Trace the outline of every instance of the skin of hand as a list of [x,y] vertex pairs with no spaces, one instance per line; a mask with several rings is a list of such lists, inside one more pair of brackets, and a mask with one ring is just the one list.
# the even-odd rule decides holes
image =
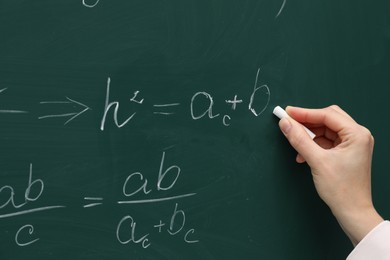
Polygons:
[[[374,139],[369,130],[358,124],[345,112],[339,106],[331,106],[323,109],[309,109],[294,107],[287,107],[286,111],[291,118],[284,118],[279,121],[279,127],[298,154],[296,160],[299,163],[307,162],[311,169],[314,185],[320,197],[329,207],[342,228],[355,247],[375,226],[383,221],[382,217],[378,214],[373,205],[371,193],[371,165],[374,143]],[[301,125],[302,123],[317,135],[313,141]]]

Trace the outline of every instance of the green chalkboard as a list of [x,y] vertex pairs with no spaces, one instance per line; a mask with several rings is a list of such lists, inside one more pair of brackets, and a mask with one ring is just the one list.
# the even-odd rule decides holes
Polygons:
[[390,33],[388,0],[369,1],[209,0],[135,0],[131,1],[81,0],[54,1],[0,0],[0,259],[167,259],[171,260],[290,259],[345,259],[352,247],[328,209],[315,192],[308,166],[295,164],[295,153],[280,132],[272,112],[273,106],[297,105],[309,107],[322,107],[337,103],[373,132],[377,142],[374,158],[373,189],[375,204],[384,217],[390,216],[390,178],[387,173],[388,123],[378,111],[387,111],[390,82]]

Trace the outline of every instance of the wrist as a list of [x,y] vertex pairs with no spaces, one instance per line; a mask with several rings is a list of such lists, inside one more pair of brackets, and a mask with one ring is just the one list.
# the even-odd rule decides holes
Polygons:
[[373,229],[379,224],[384,221],[382,217],[378,214],[374,207],[372,205],[355,211],[345,211],[341,213],[333,212],[334,215],[338,221],[341,227],[346,234],[349,238],[354,246],[355,246]]

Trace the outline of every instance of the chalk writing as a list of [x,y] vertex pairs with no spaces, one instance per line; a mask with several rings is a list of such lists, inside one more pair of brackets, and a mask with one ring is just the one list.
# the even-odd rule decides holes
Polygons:
[[95,201],[92,203],[90,203],[83,206],[85,208],[93,207],[98,206],[104,204],[100,201],[103,201],[103,198],[91,197],[85,197],[84,200],[89,201]]
[[[190,102],[190,115],[193,120],[207,119],[215,119],[221,116],[223,126],[230,126],[232,118],[229,114],[222,115],[219,113],[214,112],[215,101],[211,93],[204,91],[199,91],[192,96]],[[256,76],[255,83],[248,102],[248,110],[253,113],[256,117],[260,116],[268,107],[271,97],[270,88],[265,84],[258,86],[260,74],[260,69],[258,69]],[[118,101],[110,101],[110,92],[111,78],[107,78],[106,97],[103,114],[100,127],[100,131],[104,131],[109,111],[113,108],[113,119],[115,124],[118,128],[122,128],[132,120],[136,116],[137,112],[132,111],[128,117],[121,124],[118,120],[119,107],[120,105]],[[181,104],[180,102],[171,102],[167,103],[152,104],[153,114],[157,115],[170,116],[176,114],[175,109],[179,108]],[[236,110],[238,105],[242,104],[244,100],[239,98],[235,94],[233,99],[225,100],[226,104],[231,105],[232,111]],[[145,100],[144,98],[139,97],[141,91],[137,90],[130,99],[130,102],[133,102],[139,105],[143,105]]]
[[[257,73],[254,87],[250,100],[248,108],[256,117],[260,115],[265,111],[269,104],[270,100],[270,90],[268,86],[266,85],[257,86],[258,84],[260,69],[259,69]],[[262,109],[261,108],[260,112],[257,112],[253,106],[254,106],[256,96],[258,93],[256,92],[260,92],[259,96],[260,95],[266,96],[266,102]]]
[[[163,191],[167,191],[173,188],[177,181],[180,175],[181,171],[180,167],[176,165],[172,165],[165,169],[164,167],[166,152],[163,152],[158,173],[155,191],[158,192]],[[148,186],[148,180],[144,177],[142,173],[138,172],[134,172],[128,176],[124,182],[122,190],[123,194],[127,199],[137,194],[142,193],[146,195],[150,194],[153,190]],[[197,195],[194,193],[188,193],[174,196],[154,198],[143,199],[135,200],[126,200],[118,201],[118,204],[136,204],[155,203],[168,201],[181,199]],[[134,182],[138,183],[138,187],[131,191],[128,190],[128,186],[133,183],[132,187],[137,185],[136,183],[134,186]],[[163,183],[167,177],[170,182],[167,183]]]
[[[213,112],[214,105],[214,101],[212,95],[206,92],[201,91],[194,94],[191,100],[191,106],[190,108],[192,120],[198,120],[208,116],[209,119],[213,119],[220,116],[219,112],[218,114]],[[264,84],[265,85],[258,86],[259,77],[260,73],[260,69],[258,69],[256,76],[255,84],[252,93],[251,92],[248,108],[256,117],[260,116],[267,108],[269,104],[271,96],[270,90],[268,86]],[[233,100],[225,100],[225,102],[232,105],[232,110],[236,110],[238,104],[242,104],[243,100],[237,99],[237,95],[235,95]],[[206,100],[207,105],[202,107],[199,112],[195,112],[195,108],[196,104],[199,99]],[[222,121],[223,125],[228,126],[230,125],[231,117],[228,115],[224,115]],[[257,102],[257,99],[261,99],[266,101]],[[261,108],[256,110],[255,105],[259,106]]]
[[[131,243],[137,244],[141,243],[143,248],[147,248],[151,245],[148,238],[149,234],[141,235],[137,240],[136,231],[136,227],[137,223],[134,220],[130,215],[123,217],[120,221],[117,227],[116,233],[117,239],[121,244],[125,245]],[[123,226],[127,223],[128,223],[130,231],[129,237],[128,239],[124,239],[120,234],[120,232],[124,229]]]
[[[130,215],[125,215],[119,222],[116,231],[116,237],[118,242],[123,245],[134,244],[139,244],[145,249],[152,245],[151,237],[151,233],[144,233],[140,234],[137,230],[137,223],[134,218]],[[199,242],[199,239],[196,238],[196,232],[194,228],[185,231],[186,225],[186,213],[182,210],[178,209],[178,205],[176,202],[174,210],[169,220],[169,225],[166,230],[167,234],[173,236],[177,236],[181,234],[184,242],[190,244]],[[163,233],[164,229],[163,228],[168,224],[160,219],[158,224],[152,225],[157,231],[158,235],[159,234]]]
[[[2,109],[1,111],[0,109],[0,113],[18,114],[29,113],[26,111],[11,109]],[[6,91],[9,88],[2,88],[4,89],[0,89],[0,94]]]
[[180,199],[189,197],[194,196],[197,194],[195,193],[188,193],[190,194],[186,194],[180,195],[167,197],[152,199],[135,200],[125,201],[118,201],[118,204],[139,204],[152,203],[163,202],[167,201]]
[[[215,103],[212,94],[205,91],[198,91],[191,97],[190,106],[190,115],[193,120],[199,120],[203,118],[214,119],[220,117],[221,113],[214,113],[214,107]],[[248,101],[248,109],[257,117],[263,113],[267,108],[271,97],[271,93],[268,85],[264,85],[258,86],[260,72],[259,68],[256,75],[255,85]],[[106,98],[103,115],[100,126],[100,130],[104,131],[109,110],[113,109],[113,117],[115,125],[119,128],[123,127],[133,119],[137,112],[133,112],[120,124],[118,120],[119,106],[120,105],[118,101],[110,101],[110,88],[111,80],[110,76],[107,80]],[[182,104],[178,102],[174,102],[172,103],[162,103],[153,105],[153,114],[158,115],[170,116],[176,113],[173,109],[178,107]],[[243,100],[234,95],[234,98],[229,100],[225,100],[226,103],[230,105],[232,110],[236,110],[238,105],[243,103]],[[141,106],[144,102],[145,98],[139,98],[140,91],[138,89],[129,100]],[[226,114],[222,116],[222,124],[225,126],[229,126],[232,119],[230,115]]]
[[[116,205],[126,207],[136,204],[153,204],[181,200],[197,195],[194,193],[172,195],[172,191],[177,184],[182,173],[181,167],[176,164],[167,164],[167,153],[164,151],[161,156],[159,167],[156,167],[156,180],[153,186],[144,175],[139,171],[133,172],[127,176],[123,183],[122,194],[126,199],[117,201]],[[62,208],[66,208],[66,206],[61,205],[22,209],[29,204],[39,200],[44,192],[45,186],[44,181],[39,178],[33,178],[33,166],[31,162],[27,186],[24,193],[24,201],[20,203],[16,203],[16,194],[12,185],[5,185],[0,188],[0,200],[5,200],[0,202],[0,219],[8,218]],[[194,228],[187,229],[186,216],[185,212],[178,207],[178,203],[176,203],[172,214],[167,221],[160,219],[158,224],[151,225],[151,230],[158,228],[158,233],[165,231],[167,235],[174,236],[182,235],[184,242],[190,244],[198,242]],[[124,215],[119,221],[116,228],[116,238],[119,243],[125,245],[139,245],[145,249],[152,245],[151,237],[151,233],[139,233],[137,226],[137,222],[133,216],[129,215]],[[41,239],[36,234],[33,224],[27,224],[22,226],[16,231],[14,239],[17,246],[24,247],[36,243]],[[103,205],[104,197],[100,197],[83,196],[85,202],[81,207],[87,210],[94,210],[92,208]],[[135,195],[148,196],[141,199],[132,199]],[[164,195],[170,190],[169,196]]]
[[[169,104],[156,104],[152,106],[157,109],[157,108],[164,109],[171,107],[175,107],[180,105],[180,103],[173,103]],[[174,112],[155,111],[152,113],[156,114],[165,115],[171,115],[175,114]]]
[[[215,101],[212,93],[204,91],[199,91],[194,93],[190,99],[189,116],[195,121],[203,119],[221,119],[223,125],[227,127],[233,123],[232,117],[229,113],[215,112]],[[248,110],[256,117],[260,116],[267,108],[270,102],[271,96],[270,89],[267,84],[259,85],[260,69],[258,69],[253,90],[249,93],[251,98],[247,99],[239,98],[235,93],[232,99],[225,99],[225,102],[233,112],[246,101],[248,105]],[[100,130],[104,131],[111,117],[117,128],[121,128],[127,125],[137,117],[143,115],[138,115],[138,111],[124,111],[120,110],[120,102],[110,99],[111,84],[112,82],[111,77],[108,77],[106,83],[106,93],[100,124]],[[72,111],[76,106],[76,111],[64,113],[56,113],[50,112],[44,115],[38,117],[39,120],[56,118],[66,118],[64,125],[68,124],[87,112],[93,110],[90,106],[65,96],[65,100],[49,101],[42,101],[38,103],[52,109],[60,105],[72,107]],[[152,114],[158,116],[174,116],[180,108],[182,103],[177,101],[161,102],[151,105]],[[129,102],[136,104],[135,108],[147,105],[146,99],[140,90],[135,90],[129,97]],[[25,111],[8,109],[6,110],[0,110],[0,113],[28,113]],[[123,117],[120,113],[125,115],[125,119],[120,122],[119,117]],[[0,94],[8,89],[4,88],[0,90]]]
[[[115,101],[116,102],[109,102],[110,88],[111,81],[110,76],[107,80],[106,98],[105,103],[103,118],[102,117],[100,129],[103,131],[104,130],[107,114],[112,107],[114,107],[114,113],[113,115],[114,121],[117,127],[120,128],[124,126],[135,116],[136,112],[132,113],[123,123],[119,123],[118,120],[119,102]],[[134,97],[129,101],[133,101],[135,100],[131,100],[138,94],[137,90]],[[135,102],[138,103],[142,103],[141,101]]]
[[52,118],[61,117],[71,117],[66,121],[65,121],[64,125],[68,124],[70,122],[74,119],[82,114],[87,111],[91,109],[91,108],[79,102],[74,100],[67,97],[65,98],[69,101],[43,101],[39,103],[42,104],[73,104],[78,105],[82,107],[82,109],[80,112],[76,112],[60,114],[56,114],[46,115],[38,117],[38,119]]
[[280,9],[279,10],[276,16],[274,17],[277,18],[278,18],[284,9],[286,4],[286,1],[288,0],[283,0],[283,2]]
[[[164,203],[164,207],[171,205],[173,209],[172,214],[168,216],[159,216],[150,223],[143,223],[144,219],[138,219],[132,214],[127,214],[120,216],[116,228],[116,239],[120,245],[137,246],[146,249],[152,246],[154,235],[179,237],[184,243],[193,244],[201,241],[195,229],[188,224],[186,211],[179,207],[178,201],[183,202],[198,194],[193,192],[174,194],[175,187],[179,184],[183,174],[181,167],[177,164],[171,162],[172,159],[167,156],[167,148],[162,152],[158,167],[154,171],[146,173],[141,170],[133,171],[124,178],[121,193],[122,198],[112,201],[116,207],[122,207],[126,210],[136,204],[141,207],[156,206]],[[104,104],[100,124],[100,130],[104,131],[111,117],[117,128],[122,128],[143,115],[136,110],[142,106],[150,106],[150,112],[157,116],[173,116],[180,110],[184,101],[180,100],[172,100],[153,103],[148,103],[148,99],[141,90],[131,91],[127,102],[134,104],[134,110],[126,111],[120,106],[120,102],[111,97],[111,77],[107,77]],[[43,213],[51,210],[65,208],[65,205],[52,205],[26,208],[31,204],[39,200],[44,192],[45,186],[44,181],[39,178],[33,178],[33,166],[31,162],[23,201],[17,200],[17,195],[13,186],[7,185],[0,186],[0,219],[11,218],[22,215]],[[247,92],[249,98],[241,98],[237,93],[230,96],[222,102],[228,109],[232,113],[240,107],[246,108],[246,102],[249,113],[258,118],[267,108],[271,99],[270,88],[265,84],[260,85],[260,69],[258,69],[253,89]],[[221,107],[217,106],[213,94],[205,91],[196,91],[189,99],[189,118],[195,121],[202,120],[221,120],[223,125],[227,127],[233,123],[230,113],[223,113]],[[72,108],[70,112],[65,113],[49,112],[38,117],[38,120],[58,118],[65,118],[64,126],[69,124],[82,115],[86,115],[88,111],[97,111],[91,107],[66,96],[64,100],[44,101],[38,102],[41,106],[50,109],[57,108],[61,106]],[[21,226],[15,233],[14,240],[17,246],[24,247],[40,242],[39,231],[35,229],[33,222]],[[105,203],[105,208],[107,203],[102,196],[82,196],[83,202],[80,207],[86,210],[96,210]],[[27,113],[26,111],[9,109],[11,110],[0,110],[0,113]],[[99,1],[89,6],[83,1],[87,7],[94,7]],[[125,119],[120,122],[118,118],[124,115]],[[0,89],[0,94],[5,92],[7,88]],[[141,227],[149,227],[148,231]],[[154,174],[154,178],[148,177]]]
[[[170,220],[170,224],[168,230],[167,230],[170,235],[174,236],[178,234],[185,228],[186,220],[186,215],[184,211],[178,209],[178,205],[176,202],[175,207],[175,208]],[[191,229],[185,233],[184,237],[184,241],[187,243],[196,243],[200,241],[193,238],[190,238],[190,234],[194,236],[195,230],[196,229]],[[175,228],[176,225],[179,228]],[[180,221],[181,218],[181,222],[179,222]]]
[[[24,206],[29,202],[32,202],[38,200],[41,195],[44,189],[44,184],[42,180],[41,179],[37,179],[33,181],[32,180],[32,164],[30,164],[30,168],[28,185],[25,191],[24,198],[24,202],[20,204],[17,205],[15,202],[15,194],[14,190],[12,186],[6,185],[0,188],[0,194],[4,193],[8,190],[9,194],[9,198],[2,204],[0,204],[0,209],[2,209],[10,205],[11,206],[15,209],[18,209]],[[31,189],[34,185],[38,187],[39,187],[39,193],[34,196],[31,195]],[[0,217],[1,219],[1,214]]]
[[[29,178],[27,187],[24,194],[24,202],[20,204],[15,204],[15,192],[13,187],[9,185],[2,186],[0,189],[0,196],[7,191],[9,192],[8,198],[4,203],[0,205],[0,210],[10,207],[14,209],[20,209],[25,206],[30,202],[34,202],[38,200],[42,194],[44,190],[44,183],[42,179],[35,179],[33,182],[32,175],[32,164],[30,164]],[[7,218],[39,212],[51,210],[56,209],[63,208],[66,206],[59,205],[57,206],[51,206],[41,207],[13,212],[9,213],[0,213],[0,218]],[[18,246],[27,246],[36,242],[40,239],[39,238],[25,242],[20,242],[19,236],[22,231],[28,230],[28,234],[32,235],[34,231],[34,227],[30,224],[28,224],[21,227],[16,233],[15,237],[15,241]],[[37,186],[38,192],[35,196],[31,194],[31,189]]]
[[224,102],[231,104],[232,104],[232,110],[236,110],[237,104],[239,104],[243,102],[243,100],[242,99],[238,100],[237,99],[237,95],[235,95],[233,99],[234,100],[227,100]]
[[[82,4],[86,7],[91,8],[95,7],[99,2],[101,0],[82,0]],[[89,3],[86,2],[91,2]]]
[[223,120],[222,121],[224,126],[228,126],[231,124],[227,122],[231,120],[231,117],[228,115],[224,115]]
[[[177,165],[172,165],[166,168],[163,166],[166,162],[166,152],[164,151],[161,158],[155,189],[150,188],[148,181],[141,172],[135,172],[129,175],[124,182],[122,192],[125,197],[129,198],[138,194],[147,195],[153,195],[153,192],[159,193],[160,192],[168,191],[174,188],[181,174],[181,168]],[[137,223],[131,215],[127,215],[120,220],[117,227],[116,234],[118,242],[124,245],[129,244],[139,244],[145,249],[151,246],[150,233],[142,234],[138,234],[137,229]],[[175,208],[169,222],[167,233],[172,236],[178,235],[180,233],[184,230],[186,222],[186,216],[183,210],[178,210],[178,205],[176,202]],[[135,204],[156,203],[182,199],[196,195],[196,193],[189,193],[180,195],[155,198],[149,198],[138,200],[134,200],[118,201],[118,204]],[[193,238],[195,231],[193,228],[184,233],[183,240],[187,243],[197,243],[199,240]],[[158,233],[162,233],[162,228],[167,224],[161,220],[160,220],[158,224],[153,225],[154,228],[158,228]],[[130,187],[136,187],[132,190],[128,189],[130,182],[137,183]]]
[[139,94],[139,91],[135,91],[134,94],[134,96],[129,100],[138,104],[143,104],[144,99],[138,100],[136,99],[138,94]]
[[[192,119],[197,120],[202,118],[207,114],[210,119],[212,119],[219,116],[219,114],[213,114],[213,111],[212,111],[214,104],[213,98],[209,93],[205,92],[198,92],[194,94],[191,100],[191,113]],[[194,109],[195,104],[198,98],[199,97],[203,97],[201,96],[205,97],[209,104],[208,103],[208,107],[204,108],[204,109],[203,113],[199,114],[195,114]]]
[[16,233],[15,237],[15,241],[18,246],[22,246],[21,247],[30,245],[38,241],[40,239],[38,238],[34,239],[24,243],[20,242],[19,236],[21,232],[27,229],[30,236],[31,235],[32,235],[34,231],[34,227],[30,224],[29,224],[22,226]]
[[14,217],[16,216],[29,214],[37,212],[52,210],[53,209],[63,208],[66,206],[48,206],[44,207],[40,207],[32,209],[24,210],[16,212],[3,214],[0,215],[0,219],[3,218],[7,218]]

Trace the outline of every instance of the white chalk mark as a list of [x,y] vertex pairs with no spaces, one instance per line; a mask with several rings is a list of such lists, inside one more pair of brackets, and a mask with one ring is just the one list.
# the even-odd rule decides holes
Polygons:
[[[107,82],[106,96],[104,112],[101,122],[100,131],[104,131],[105,124],[108,112],[112,107],[114,108],[113,117],[115,125],[119,128],[121,128],[127,124],[136,114],[136,112],[135,112],[128,117],[124,122],[120,124],[118,120],[119,103],[118,101],[112,102],[109,101],[110,89],[111,79],[112,78],[108,77]],[[138,93],[136,90],[135,95]],[[134,101],[136,100],[132,100],[130,101]]]
[[[27,111],[17,110],[12,110],[6,109],[4,110],[0,110],[0,113],[7,114],[13,114],[28,113]],[[1,93],[7,90],[9,88],[5,87],[7,88],[0,89],[0,93]]]
[[231,118],[229,115],[224,115],[223,120],[223,125],[226,126],[230,126],[230,123],[226,122],[229,120],[230,122]]
[[134,96],[129,100],[138,104],[143,104],[144,99],[138,100],[135,99],[140,91],[135,91],[134,94]]
[[165,107],[174,106],[178,106],[181,104],[179,103],[172,103],[170,104],[157,104],[152,106],[157,107]]
[[88,4],[87,5],[86,0],[82,0],[82,2],[85,7],[92,8],[96,6],[99,2],[101,0],[95,0],[97,1],[93,4]]
[[[266,85],[262,85],[258,87],[257,86],[259,78],[260,71],[260,67],[257,72],[254,88],[252,95],[251,95],[249,104],[248,109],[257,117],[263,113],[265,111],[269,104],[271,95],[269,87]],[[267,101],[265,105],[261,111],[259,112],[256,111],[253,107],[253,105],[257,91],[261,90],[264,89],[265,89],[265,95],[267,95]]]
[[66,117],[75,115],[78,113],[65,113],[65,114],[49,115],[38,117],[38,119],[54,118],[61,117]]
[[72,102],[77,104],[85,108],[84,109],[84,110],[81,111],[75,115],[65,122],[65,125],[77,117],[85,112],[90,109],[90,108],[85,105],[81,103],[71,99],[67,97],[66,98]]
[[[103,198],[99,197],[84,197],[84,200],[95,201],[103,201]],[[93,202],[95,203],[91,203],[89,204],[83,205],[84,208],[88,208],[104,204],[101,202]]]
[[0,215],[0,219],[11,217],[15,216],[24,215],[37,212],[44,211],[61,208],[65,208],[67,206],[63,206],[59,205],[60,206],[49,206],[37,208],[33,209],[25,210],[18,212],[11,213],[5,214]]
[[231,104],[232,104],[232,110],[236,110],[237,104],[239,104],[243,102],[243,100],[239,99],[241,100],[237,100],[237,95],[235,95],[233,100],[225,100],[226,103]]
[[[148,237],[149,233],[137,239],[135,234],[136,232],[136,228],[137,224],[135,220],[129,214],[121,219],[117,227],[116,233],[117,241],[123,245],[125,245],[130,243],[137,244],[141,244],[144,249],[148,248],[151,244]],[[130,234],[131,234],[129,239],[125,240],[121,238],[120,234],[124,232],[122,231],[121,233],[122,224],[123,226],[126,221],[129,223],[127,227],[126,231],[129,230]]]
[[191,240],[188,238],[189,234],[193,234],[195,233],[195,229],[190,229],[186,234],[184,238],[184,240],[185,242],[190,244],[194,243],[198,243],[200,241],[198,240]]
[[15,110],[0,110],[0,113],[6,114],[7,113],[11,113],[9,114],[16,113],[20,113],[18,114],[23,113],[29,113],[27,111]]
[[101,201],[104,199],[100,197],[86,197],[83,199],[88,200],[94,200]]
[[283,0],[282,6],[281,7],[279,11],[275,17],[276,18],[280,17],[279,16],[282,12],[283,11],[287,0]]
[[27,246],[36,242],[40,239],[38,238],[37,238],[28,242],[23,243],[19,242],[19,236],[20,232],[26,229],[28,229],[29,236],[30,234],[31,236],[34,232],[34,228],[31,224],[27,224],[27,225],[22,226],[17,232],[15,236],[15,241],[18,246],[22,247]]
[[[195,120],[201,119],[203,117],[207,114],[210,119],[212,119],[219,116],[221,114],[218,114],[214,115],[212,111],[214,104],[213,98],[209,93],[205,92],[198,92],[194,94],[191,100],[191,104],[190,107],[192,119]],[[209,102],[209,106],[201,115],[197,116],[194,113],[194,105],[195,99],[200,95],[202,95],[207,98]]]
[[[179,103],[168,103],[166,104],[154,104],[153,107],[158,108],[166,108],[171,107],[178,106],[181,104]],[[158,115],[164,115],[166,116],[176,114],[173,112],[167,112],[155,111],[157,112],[153,112],[153,114]]]
[[164,151],[171,149],[177,145],[171,145],[162,149]]
[[72,117],[63,124],[65,125],[72,121],[74,119],[82,114],[88,110],[92,109],[91,108],[82,103],[79,102],[68,97],[65,98],[69,101],[43,101],[39,103],[42,104],[76,104],[82,107],[84,109],[79,112],[68,113],[60,114],[56,114],[41,116],[37,118],[40,119],[53,118],[66,117]]
[[164,115],[172,115],[176,113],[170,112],[172,113],[166,112],[153,112],[153,114]]
[[[180,175],[181,170],[179,166],[175,165],[173,165],[169,167],[163,172],[164,167],[165,157],[166,152],[164,151],[162,155],[158,177],[157,185],[157,189],[158,191],[165,190],[163,191],[169,190],[174,186]],[[176,172],[176,176],[172,182],[170,186],[166,187],[162,187],[162,185],[161,184],[168,173],[172,171],[171,170],[177,171]]]
[[[183,210],[178,210],[178,205],[176,202],[174,212],[171,218],[170,223],[169,229],[167,230],[169,234],[173,236],[181,232],[182,229],[184,228],[186,220],[186,216]],[[179,216],[179,220],[181,220],[181,226],[179,223],[175,223],[176,221],[176,217]],[[174,229],[176,226],[177,230],[175,232]]]
[[118,204],[138,204],[151,203],[155,203],[167,201],[179,199],[190,197],[196,195],[196,193],[189,193],[191,194],[187,194],[175,196],[162,198],[154,199],[137,200],[123,201],[118,201]]
[[90,204],[84,205],[83,208],[88,208],[100,205],[102,205],[102,203],[92,203]]
[[73,102],[68,101],[43,101],[39,103],[42,104],[69,104]]

